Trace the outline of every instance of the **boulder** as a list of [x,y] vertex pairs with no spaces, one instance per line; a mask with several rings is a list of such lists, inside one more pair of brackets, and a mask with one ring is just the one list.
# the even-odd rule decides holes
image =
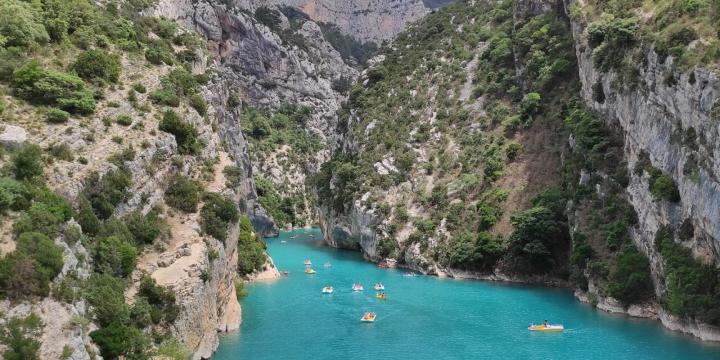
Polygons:
[[19,126],[3,124],[4,125],[0,125],[0,145],[6,148],[10,149],[14,149],[19,147],[23,145],[27,140],[27,134],[25,129]]

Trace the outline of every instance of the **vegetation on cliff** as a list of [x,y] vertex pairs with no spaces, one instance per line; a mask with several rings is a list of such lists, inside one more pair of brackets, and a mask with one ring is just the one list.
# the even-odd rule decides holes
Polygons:
[[[165,19],[140,16],[141,11],[155,3],[151,0],[135,0],[97,4],[87,0],[58,1],[54,0],[31,1],[10,0],[0,3],[0,100],[2,121],[28,129],[28,140],[43,142],[57,134],[66,137],[42,146],[28,144],[1,152],[0,209],[8,234],[3,236],[0,263],[0,297],[16,303],[36,303],[47,296],[69,308],[83,299],[90,306],[74,320],[81,327],[93,321],[98,327],[89,334],[103,358],[145,359],[155,355],[186,359],[187,351],[174,339],[171,325],[181,312],[175,293],[136,269],[144,251],[163,250],[169,234],[167,219],[171,212],[147,194],[139,197],[139,203],[130,204],[140,171],[152,174],[167,163],[172,175],[164,198],[169,206],[197,216],[203,233],[224,242],[230,225],[239,219],[237,204],[218,194],[207,193],[200,181],[190,179],[194,173],[213,173],[214,160],[200,157],[204,142],[191,118],[203,120],[209,107],[199,92],[208,76],[192,72],[192,66],[203,54],[205,45],[198,35],[179,28],[177,24]],[[6,322],[0,334],[6,358],[39,358],[41,324],[31,317]],[[151,159],[144,158],[151,147],[168,146],[166,138],[173,138],[178,150],[171,160],[157,150]],[[187,162],[199,169],[187,167],[191,176],[173,175],[182,172]],[[210,247],[207,258],[217,257],[217,251]],[[94,154],[86,150],[101,144]],[[258,254],[243,247],[250,257]]]

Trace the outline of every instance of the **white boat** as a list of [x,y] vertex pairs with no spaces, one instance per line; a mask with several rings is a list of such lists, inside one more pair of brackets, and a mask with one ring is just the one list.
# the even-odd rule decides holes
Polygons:
[[362,291],[364,290],[363,286],[359,283],[356,283],[352,285],[352,290],[357,292]]
[[383,284],[381,283],[377,283],[376,285],[375,283],[374,289],[378,291],[385,290],[385,288]]
[[334,290],[332,286],[327,286],[323,288],[322,291],[323,294],[332,294]]
[[311,266],[312,264],[312,262],[308,259],[304,261],[304,265],[307,266]]

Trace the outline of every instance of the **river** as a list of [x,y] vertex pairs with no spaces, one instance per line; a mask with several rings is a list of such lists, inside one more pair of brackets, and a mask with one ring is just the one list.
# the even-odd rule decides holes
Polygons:
[[[408,277],[403,270],[385,270],[363,260],[358,253],[325,247],[320,232],[314,229],[280,233],[280,237],[267,240],[268,250],[279,269],[290,271],[289,276],[275,281],[248,285],[249,296],[242,300],[243,322],[240,331],[223,337],[214,359],[222,360],[287,359],[554,359],[720,359],[720,344],[703,343],[690,337],[664,329],[659,322],[609,314],[596,310],[575,300],[570,290],[478,281],[465,281],[422,276]],[[545,319],[565,325],[564,333],[531,333],[526,329],[529,322],[541,322]],[[373,285],[381,281],[386,287],[387,301],[376,300]],[[365,311],[376,311],[377,319],[373,324],[359,321]],[[310,259],[317,274],[304,274],[304,259]],[[366,290],[361,293],[351,291],[353,282],[361,282]],[[324,295],[320,291],[326,284],[335,287],[334,294]],[[328,260],[333,266],[323,267]]]

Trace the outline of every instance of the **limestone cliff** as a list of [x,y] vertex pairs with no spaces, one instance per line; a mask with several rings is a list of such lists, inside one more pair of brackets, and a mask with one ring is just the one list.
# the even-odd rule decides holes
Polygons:
[[362,41],[382,42],[384,40],[390,40],[398,33],[403,30],[406,24],[422,17],[430,12],[430,8],[426,6],[422,0],[403,0],[397,1],[375,0],[364,0],[360,1],[350,0],[273,0],[269,1],[257,0],[243,0],[237,2],[243,5],[247,4],[252,9],[270,4],[295,7],[306,13],[314,22],[332,23],[336,25],[344,32]]
[[[638,215],[638,226],[630,233],[634,243],[649,258],[656,295],[660,298],[665,293],[665,274],[662,258],[655,242],[656,235],[662,226],[669,226],[681,241],[682,246],[691,249],[693,256],[704,263],[720,266],[720,185],[717,180],[720,173],[720,129],[712,113],[720,101],[720,80],[716,72],[711,69],[715,64],[707,64],[710,68],[700,66],[684,71],[675,57],[661,58],[653,47],[643,49],[640,55],[636,85],[617,86],[620,75],[615,71],[602,72],[593,60],[592,51],[587,38],[587,18],[576,16],[571,20],[575,40],[579,74],[582,85],[581,96],[589,107],[605,115],[608,123],[621,130],[624,140],[624,154],[630,176],[627,196]],[[676,202],[657,201],[650,192],[650,176],[645,172],[635,171],[643,160],[648,158],[652,166],[670,175],[677,184],[680,200]],[[667,327],[689,333],[702,339],[720,341],[720,329],[690,320],[678,318],[659,308],[657,316]],[[567,9],[575,5],[572,0],[565,3]],[[691,229],[689,234],[679,235],[683,229]]]

